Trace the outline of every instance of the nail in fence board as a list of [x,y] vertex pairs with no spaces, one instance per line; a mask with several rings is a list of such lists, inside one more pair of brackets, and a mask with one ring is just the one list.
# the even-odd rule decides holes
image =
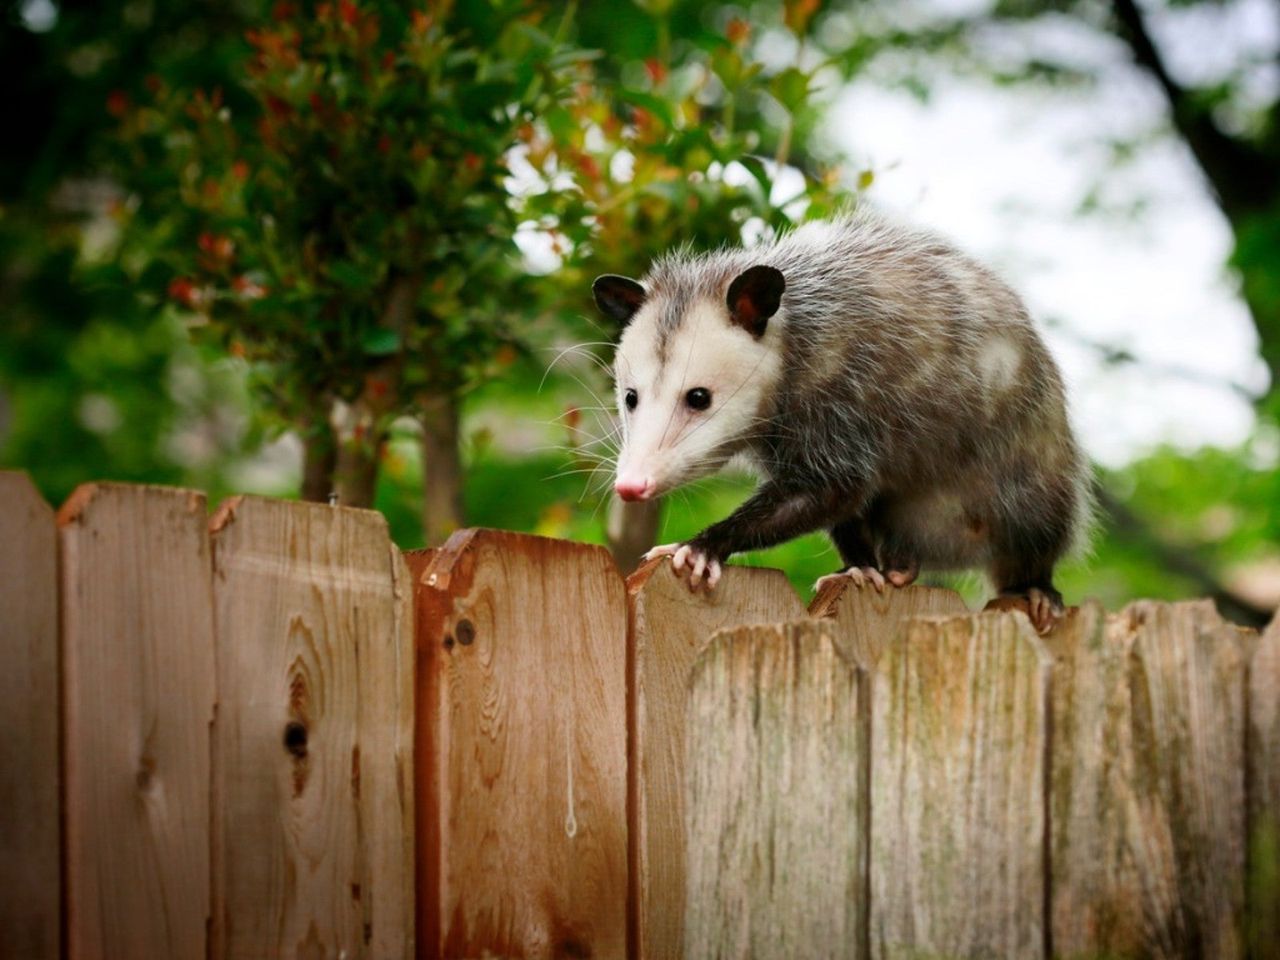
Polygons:
[[847,655],[862,665],[873,666],[877,663],[883,646],[896,636],[902,623],[913,616],[962,616],[969,613],[963,601],[953,590],[915,585],[904,588],[887,587],[882,593],[869,586],[858,587],[847,581],[837,581],[823,588],[808,607],[811,616],[830,620],[833,625],[833,634]]
[[767,957],[865,958],[865,851],[867,768],[864,674],[839,652],[829,624],[814,621],[784,625],[747,627],[716,633],[693,669],[688,705],[686,758],[687,891],[683,951],[672,956],[736,958]]
[[1048,743],[1047,706],[1050,660],[1025,617],[1006,613],[912,622],[898,638],[885,645],[873,681],[871,770],[870,947],[872,957],[964,956],[1041,957],[1045,948],[1045,780]]
[[657,958],[676,956],[681,950],[684,901],[684,776],[685,714],[689,680],[696,658],[713,633],[720,629],[755,623],[775,623],[805,618],[803,605],[781,571],[730,566],[713,592],[691,592],[665,557],[647,563],[627,581],[632,617],[633,661],[631,668],[633,689],[630,779],[632,860],[637,956]]
[[58,709],[57,547],[54,514],[23,473],[0,471],[0,732],[0,899],[0,957],[27,960],[56,960],[60,954],[60,884]]
[[559,956],[620,957],[626,955],[626,665],[627,615],[623,582],[604,548],[487,530],[468,530],[456,533],[420,568],[416,579],[419,657],[419,744],[418,764],[421,900],[419,957],[467,958],[493,955],[537,958]]
[[1280,960],[1280,619],[1277,615],[1258,644],[1250,665],[1247,698],[1249,709],[1247,743],[1248,770],[1247,775],[1249,858],[1249,914],[1252,928],[1248,931],[1252,956],[1258,960]]
[[219,698],[215,735],[214,956],[407,958],[413,955],[413,653],[411,588],[402,557],[390,543],[384,517],[372,511],[245,497],[226,502],[212,521]]
[[210,766],[209,735],[215,700],[209,546],[205,495],[167,488],[101,484],[80,487],[59,511],[63,632],[65,795],[66,942],[69,956],[205,960],[210,902],[209,816]]

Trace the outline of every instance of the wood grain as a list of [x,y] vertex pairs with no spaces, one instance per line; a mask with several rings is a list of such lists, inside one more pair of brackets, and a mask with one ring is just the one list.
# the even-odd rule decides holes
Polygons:
[[634,913],[631,920],[637,957],[665,958],[680,954],[684,903],[684,760],[686,705],[689,680],[697,655],[718,629],[756,623],[774,623],[805,618],[804,607],[781,571],[729,566],[714,592],[690,592],[685,581],[676,576],[667,557],[646,563],[628,581],[631,618],[631,759],[629,764],[631,816],[631,862]]
[[53,512],[23,473],[0,471],[0,732],[0,891],[0,960],[56,960],[60,955],[60,832],[59,815],[57,538]]
[[421,896],[419,957],[623,957],[626,953],[626,664],[627,616],[623,582],[604,548],[494,531],[470,530],[457,532],[420,571],[416,582],[419,656],[419,730],[425,733],[418,764]]
[[[1050,914],[1054,954],[1066,957],[1103,955],[1118,957],[1147,956],[1148,925],[1144,917],[1144,878],[1139,868],[1142,823],[1128,783],[1134,772],[1129,680],[1133,636],[1128,620],[1109,619],[1097,603],[1088,603],[1069,616],[1043,641],[1055,658],[1052,689],[1053,744],[1051,766],[1051,895]],[[1152,860],[1171,849],[1166,838],[1150,847],[1143,866],[1165,875],[1171,864]]]
[[901,640],[884,646],[873,682],[871,771],[870,948],[872,957],[962,956],[1039,957],[1045,952],[1045,781],[1048,744],[1048,692],[1050,660],[1024,616],[1004,613],[912,622]]
[[215,732],[214,879],[213,955],[230,957],[405,958],[413,955],[413,654],[411,590],[402,557],[390,543],[384,518],[377,512],[247,497],[224,503],[214,520],[214,585],[220,702]]
[[1052,839],[1051,907],[1053,946],[1058,956],[1099,955],[1122,957],[1240,956],[1244,884],[1244,686],[1249,636],[1220,619],[1208,601],[1176,604],[1139,603],[1109,618],[1092,603],[1066,620],[1046,641],[1056,660],[1053,693],[1054,740],[1051,783]]
[[210,900],[209,813],[210,769],[209,731],[215,699],[209,545],[204,494],[178,489],[102,484],[80,487],[59,512],[63,633],[65,797],[66,947],[72,957],[205,959]]
[[968,612],[962,598],[953,590],[915,585],[904,588],[886,588],[882,593],[869,586],[859,587],[847,581],[836,581],[825,586],[814,598],[809,607],[810,616],[831,620],[836,640],[848,656],[864,666],[873,667],[878,661],[883,647],[897,637],[902,626],[910,618],[924,616],[962,616]]
[[865,695],[858,678],[866,676],[840,653],[828,623],[806,622],[785,625],[747,627],[716,633],[699,658],[692,674],[687,721],[686,778],[687,881],[683,952],[675,955],[703,958],[802,957],[865,958],[867,759]]
[[1253,655],[1249,668],[1246,794],[1248,798],[1249,878],[1249,954],[1258,960],[1280,960],[1280,616],[1276,616],[1264,634]]
[[1143,910],[1147,955],[1233,957],[1241,955],[1244,890],[1244,705],[1247,653],[1241,631],[1221,620],[1210,601],[1171,604],[1144,602],[1130,605],[1119,615],[1122,627],[1133,634],[1128,681],[1134,765],[1129,775],[1138,834],[1133,844],[1143,882]]

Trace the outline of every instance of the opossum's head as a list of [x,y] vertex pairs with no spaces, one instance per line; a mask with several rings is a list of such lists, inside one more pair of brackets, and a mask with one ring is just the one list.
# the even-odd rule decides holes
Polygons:
[[623,436],[614,489],[623,500],[646,500],[718,469],[747,445],[781,376],[783,316],[777,316],[785,284],[782,273],[770,266],[753,266],[715,290],[688,286],[669,290],[658,280],[649,287],[617,275],[599,277],[592,288],[601,311],[625,326],[614,361],[615,386]]

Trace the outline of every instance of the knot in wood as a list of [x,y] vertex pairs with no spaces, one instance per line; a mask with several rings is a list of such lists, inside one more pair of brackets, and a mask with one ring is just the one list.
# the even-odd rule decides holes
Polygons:
[[458,622],[455,632],[458,642],[465,646],[469,645],[475,640],[475,628],[473,623],[468,619],[463,619]]
[[304,759],[307,755],[308,732],[305,725],[296,721],[291,721],[285,725],[283,742],[286,750],[297,759]]

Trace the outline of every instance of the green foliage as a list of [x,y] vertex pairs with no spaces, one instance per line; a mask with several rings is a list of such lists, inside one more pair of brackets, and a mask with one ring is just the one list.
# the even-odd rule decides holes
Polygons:
[[567,69],[587,56],[563,44],[567,15],[548,23],[549,6],[502,0],[481,4],[436,3],[409,12],[400,4],[344,1],[307,8],[277,2],[270,23],[251,29],[230,89],[189,91],[153,77],[149,97],[137,106],[121,105],[122,171],[140,202],[129,228],[146,234],[165,270],[147,262],[131,280],[178,303],[219,344],[250,362],[272,409],[293,425],[308,424],[335,399],[366,403],[387,424],[425,393],[454,393],[493,373],[501,346],[518,340],[515,324],[524,283],[513,242],[517,216],[506,190],[507,157],[519,130],[562,98]]

